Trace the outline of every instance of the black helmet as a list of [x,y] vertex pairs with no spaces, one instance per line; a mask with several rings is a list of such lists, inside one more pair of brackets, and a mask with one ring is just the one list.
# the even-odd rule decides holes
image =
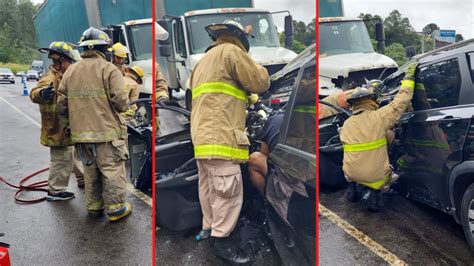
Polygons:
[[347,103],[350,105],[352,105],[359,100],[368,98],[374,100],[374,102],[377,98],[376,94],[372,91],[367,88],[359,87],[360,88],[356,88],[352,95],[348,100],[347,98]]
[[90,28],[83,32],[79,42],[79,47],[88,47],[89,49],[93,49],[95,45],[96,46],[110,46],[111,44],[111,40],[110,38],[105,32],[95,28],[91,27]]
[[244,47],[247,52],[249,51],[250,45],[248,38],[249,34],[245,32],[243,26],[239,23],[235,21],[231,20],[226,20],[222,23],[218,24],[212,24],[205,27],[206,30],[209,34],[211,38],[215,41],[220,34],[224,32],[227,32],[239,38],[240,41]]
[[76,52],[75,54],[75,47],[73,44],[61,41],[55,41],[50,44],[48,48],[41,48],[37,50],[41,52],[42,53],[49,53],[51,56],[51,53],[56,53],[60,55],[61,56],[66,57],[74,61],[78,61],[78,57]]

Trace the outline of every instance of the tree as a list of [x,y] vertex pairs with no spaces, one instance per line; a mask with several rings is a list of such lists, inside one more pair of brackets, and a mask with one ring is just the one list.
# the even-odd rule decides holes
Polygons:
[[386,44],[389,45],[394,43],[398,43],[403,45],[404,47],[409,46],[415,46],[419,45],[420,40],[418,35],[410,24],[409,19],[405,17],[402,17],[401,13],[397,10],[393,10],[389,15],[389,16],[385,18],[384,23],[385,28]]
[[438,24],[432,23],[428,24],[422,29],[422,31],[423,33],[427,35],[431,35],[435,30],[439,30],[440,28],[436,25]]
[[399,43],[392,43],[392,44],[385,48],[385,55],[386,55],[391,58],[400,66],[406,63],[408,60],[405,54],[405,49],[403,45]]
[[463,34],[456,34],[455,38],[455,42],[463,41],[464,39],[465,38],[461,35]]

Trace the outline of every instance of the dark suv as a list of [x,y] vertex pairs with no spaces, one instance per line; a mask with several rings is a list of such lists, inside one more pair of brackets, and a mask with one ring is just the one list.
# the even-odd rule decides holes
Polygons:
[[[474,109],[474,40],[467,40],[428,53],[417,58],[420,64],[416,75],[417,85],[411,107],[402,117],[394,129],[395,139],[389,150],[391,164],[400,174],[400,182],[393,188],[406,197],[423,203],[450,214],[463,226],[464,232],[471,249],[474,249],[474,129],[473,121]],[[339,142],[337,130],[351,113],[338,108],[339,114],[320,120],[320,184],[325,185],[336,185],[343,182],[342,169],[342,148]],[[398,71],[387,77],[383,82],[381,106],[388,103],[399,90],[405,67],[401,67]],[[331,171],[336,174],[330,176]]]

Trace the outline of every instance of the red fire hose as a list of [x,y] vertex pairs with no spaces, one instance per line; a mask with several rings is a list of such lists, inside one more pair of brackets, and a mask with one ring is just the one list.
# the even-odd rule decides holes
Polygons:
[[16,202],[20,204],[29,204],[38,203],[43,201],[46,200],[46,196],[44,197],[33,199],[25,200],[27,199],[22,199],[18,196],[23,192],[28,191],[37,191],[48,192],[47,186],[48,184],[48,180],[36,182],[31,184],[25,184],[28,180],[40,174],[49,170],[49,168],[45,168],[34,173],[21,179],[21,180],[18,186],[12,184],[8,182],[2,177],[0,175],[0,181],[6,184],[11,187],[18,189],[18,191],[16,192],[14,197]]

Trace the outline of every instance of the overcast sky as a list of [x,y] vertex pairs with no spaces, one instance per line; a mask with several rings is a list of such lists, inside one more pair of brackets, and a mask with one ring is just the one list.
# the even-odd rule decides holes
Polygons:
[[344,6],[345,16],[350,17],[355,17],[362,13],[378,14],[384,18],[389,15],[390,12],[395,9],[399,10],[403,17],[408,17],[412,26],[417,31],[421,31],[423,27],[430,23],[436,23],[442,29],[454,29],[458,33],[462,34],[466,38],[474,38],[474,0],[343,0]]
[[[306,24],[316,17],[316,0],[258,0],[254,0],[254,4],[255,8],[259,8],[268,10],[272,12],[278,11],[289,10],[293,17],[293,20],[302,21]],[[279,15],[277,14],[274,19],[274,23],[280,28],[283,28],[284,22],[284,17],[286,14]]]

